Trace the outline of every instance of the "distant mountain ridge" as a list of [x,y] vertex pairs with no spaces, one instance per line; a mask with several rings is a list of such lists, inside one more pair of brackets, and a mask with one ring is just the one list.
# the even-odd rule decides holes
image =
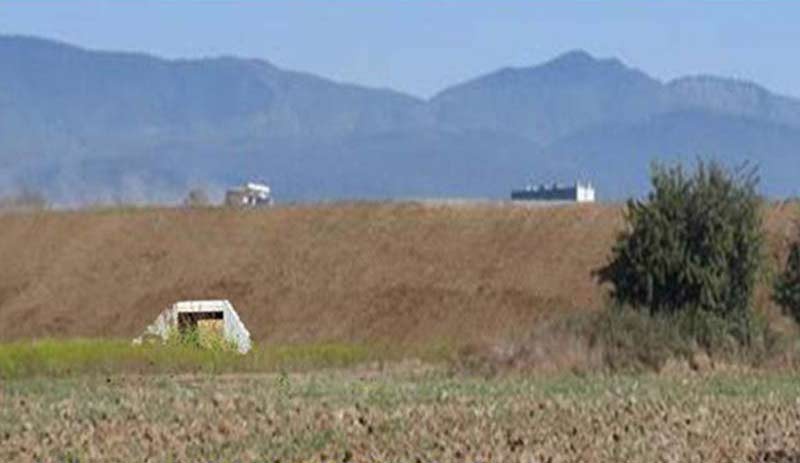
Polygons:
[[667,98],[661,83],[638,71],[628,68],[616,59],[597,60],[584,51],[572,51],[542,65],[526,68],[507,68],[448,89],[435,96],[431,101],[439,120],[446,125],[466,129],[487,129],[519,133],[540,144],[545,144],[585,127],[604,123],[610,120],[633,121],[663,110]]
[[[452,125],[463,128],[512,128],[538,142],[547,143],[585,128],[610,123],[643,121],[654,115],[677,111],[698,110],[763,119],[779,124],[800,127],[800,100],[772,94],[762,87],[750,82],[711,76],[688,76],[664,83],[624,64],[616,59],[596,59],[584,51],[569,52],[541,65],[527,68],[507,68],[445,90],[433,98],[432,102],[441,112],[445,123],[449,122],[448,112],[455,110],[455,117],[462,116],[468,106],[480,121],[459,123],[457,119]],[[483,105],[491,106],[485,110],[475,111]]]
[[710,76],[691,76],[663,82],[615,59],[598,59],[583,51],[571,51],[538,66],[502,69],[448,88],[427,101],[395,91],[340,83],[305,73],[284,70],[266,61],[225,57],[194,60],[167,60],[143,54],[91,51],[40,38],[0,36],[0,193],[22,188],[40,190],[61,203],[81,203],[99,201],[175,201],[191,186],[202,186],[218,192],[228,184],[259,177],[273,184],[279,200],[364,199],[437,196],[502,198],[529,178],[545,181],[586,177],[597,183],[601,198],[618,198],[639,194],[646,188],[647,167],[652,159],[689,159],[706,155],[732,164],[746,159],[761,165],[765,193],[776,196],[797,195],[794,178],[800,175],[796,146],[800,138],[800,100],[774,94],[754,83]]
[[702,75],[679,78],[668,83],[668,87],[673,99],[678,103],[680,109],[702,109],[714,111],[721,113],[762,119],[794,127],[800,127],[800,100],[772,94],[764,88],[752,82]]

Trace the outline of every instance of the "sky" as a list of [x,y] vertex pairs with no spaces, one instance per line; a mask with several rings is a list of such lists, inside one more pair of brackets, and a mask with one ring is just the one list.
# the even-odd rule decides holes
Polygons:
[[427,98],[446,87],[506,66],[523,67],[537,64],[573,49],[583,49],[599,57],[615,57],[662,80],[689,74],[710,74],[753,80],[777,92],[800,97],[800,60],[795,59],[800,41],[800,2],[790,1],[513,1],[509,0],[395,1],[308,1],[74,0],[70,1],[0,0],[0,34],[18,34],[51,38],[94,49],[146,52],[168,58],[191,58],[226,55],[265,59],[280,67],[309,72],[333,79],[376,87],[386,87]]

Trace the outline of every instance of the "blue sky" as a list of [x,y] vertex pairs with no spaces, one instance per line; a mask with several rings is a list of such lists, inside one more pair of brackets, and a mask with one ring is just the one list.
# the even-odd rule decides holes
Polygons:
[[800,2],[790,1],[549,1],[350,1],[196,1],[110,0],[74,1],[0,0],[0,33],[33,35],[57,39],[92,48],[146,52],[170,58],[213,56],[223,54],[262,58],[284,68],[313,72],[329,78],[379,87],[388,87],[426,97],[447,86],[505,66],[527,66],[539,63],[567,50],[581,48],[601,57],[614,56],[659,78],[667,79],[687,74],[715,74],[753,80],[779,92],[800,97],[800,60],[796,59],[800,36]]

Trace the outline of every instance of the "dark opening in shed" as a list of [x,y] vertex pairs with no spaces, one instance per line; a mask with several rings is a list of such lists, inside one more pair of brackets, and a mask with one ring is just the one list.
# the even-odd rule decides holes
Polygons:
[[224,315],[223,311],[209,311],[207,312],[182,312],[178,313],[178,327],[180,332],[185,333],[196,331],[201,334],[209,334],[222,335],[224,326],[223,323],[224,319]]

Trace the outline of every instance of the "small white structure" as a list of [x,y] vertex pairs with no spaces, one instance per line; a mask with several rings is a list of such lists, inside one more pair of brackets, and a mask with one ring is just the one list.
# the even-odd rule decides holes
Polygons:
[[143,335],[134,340],[134,344],[141,344],[144,338],[153,337],[165,340],[173,333],[204,327],[215,330],[228,341],[232,342],[240,353],[247,353],[252,347],[249,331],[244,326],[229,300],[205,300],[203,301],[187,301],[177,302],[162,312],[152,324],[148,326]]
[[553,201],[587,203],[595,202],[596,199],[595,190],[591,183],[578,182],[566,186],[557,184],[530,186],[517,190],[513,190],[511,194],[511,199],[521,201]]
[[268,206],[273,204],[273,199],[271,193],[271,188],[267,185],[261,183],[249,182],[242,186],[228,190],[225,197],[225,205],[232,207],[240,207],[245,208],[249,207]]
[[591,183],[584,184],[580,182],[578,182],[575,187],[576,189],[576,202],[595,202],[596,199],[595,190]]

